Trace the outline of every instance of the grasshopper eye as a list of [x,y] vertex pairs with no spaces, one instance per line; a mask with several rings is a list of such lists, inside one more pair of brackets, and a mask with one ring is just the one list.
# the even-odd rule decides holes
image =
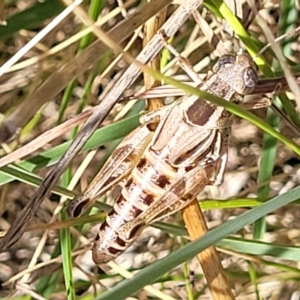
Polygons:
[[254,88],[258,80],[256,72],[251,68],[249,68],[245,70],[243,74],[243,79],[245,86],[245,87],[247,90],[247,92],[251,92]]
[[234,64],[235,62],[235,57],[232,55],[223,55],[219,60],[218,62],[219,66],[223,66],[229,64]]
[[223,55],[223,56],[219,58],[218,62],[214,65],[213,70],[213,72],[217,73],[220,69],[229,65],[231,65],[235,63],[235,57],[231,55]]

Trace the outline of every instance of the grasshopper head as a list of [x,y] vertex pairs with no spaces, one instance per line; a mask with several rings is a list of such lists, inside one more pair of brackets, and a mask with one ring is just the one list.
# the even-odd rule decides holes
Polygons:
[[231,55],[226,55],[222,56],[216,64],[213,69],[214,73],[216,73],[239,94],[242,95],[251,94],[255,87],[258,80],[257,71],[257,67],[252,58],[248,54],[244,53],[239,53],[235,56]]

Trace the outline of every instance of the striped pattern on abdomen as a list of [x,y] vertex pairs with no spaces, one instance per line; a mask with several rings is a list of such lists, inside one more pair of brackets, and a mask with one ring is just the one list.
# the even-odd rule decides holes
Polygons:
[[130,236],[126,237],[120,233],[120,228],[126,223],[136,218],[142,213],[148,209],[151,204],[163,195],[176,176],[176,169],[170,166],[166,161],[166,153],[162,153],[158,156],[155,152],[148,148],[126,181],[117,198],[113,208],[107,215],[106,220],[102,224],[96,237],[93,249],[93,260],[98,264],[104,263],[117,257],[123,252],[134,242],[135,238],[143,228],[138,228],[130,233]]

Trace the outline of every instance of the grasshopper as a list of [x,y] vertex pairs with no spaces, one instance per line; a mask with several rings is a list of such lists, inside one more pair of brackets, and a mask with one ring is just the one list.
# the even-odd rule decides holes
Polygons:
[[[214,105],[193,95],[186,95],[174,103],[147,114],[140,118],[141,125],[122,141],[85,191],[76,197],[68,204],[67,209],[70,216],[78,217],[94,204],[97,199],[110,190],[115,189],[116,199],[114,206],[100,227],[93,246],[92,253],[94,262],[98,264],[106,263],[114,259],[124,252],[136,239],[145,227],[163,217],[174,213],[188,205],[204,188],[208,184],[218,185],[222,182],[227,160],[228,139],[233,118],[231,114],[223,108]],[[257,73],[257,67],[249,55],[239,52],[236,56],[230,55],[223,55],[199,86],[200,89],[222,97],[228,101],[241,102],[244,95],[250,94],[254,89],[258,80]]]

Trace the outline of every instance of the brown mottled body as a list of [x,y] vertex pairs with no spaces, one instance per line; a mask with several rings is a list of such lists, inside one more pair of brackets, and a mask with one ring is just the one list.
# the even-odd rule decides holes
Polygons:
[[[114,207],[108,214],[105,221],[101,226],[93,247],[93,259],[98,264],[107,262],[115,258],[127,249],[146,226],[164,216],[176,212],[189,204],[210,181],[216,184],[221,184],[227,159],[227,142],[232,121],[231,114],[222,107],[218,107],[194,96],[186,96],[173,104],[150,113],[141,118],[142,125],[120,144],[84,194],[77,197],[69,204],[68,211],[73,216],[77,216],[87,209],[101,195],[123,180],[125,183],[116,199]],[[238,95],[249,93],[254,88],[257,80],[256,67],[250,57],[244,54],[240,54],[235,57],[227,55],[221,58],[200,88],[223,98],[237,102],[242,98]],[[153,124],[156,129],[152,132]]]

